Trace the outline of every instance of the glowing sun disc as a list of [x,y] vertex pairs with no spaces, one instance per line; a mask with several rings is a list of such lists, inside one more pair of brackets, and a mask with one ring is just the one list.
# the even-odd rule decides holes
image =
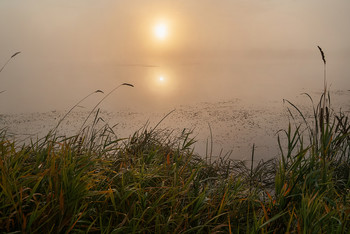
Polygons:
[[154,28],[154,34],[158,39],[163,40],[167,37],[168,33],[168,28],[166,24],[164,23],[161,23],[157,24]]

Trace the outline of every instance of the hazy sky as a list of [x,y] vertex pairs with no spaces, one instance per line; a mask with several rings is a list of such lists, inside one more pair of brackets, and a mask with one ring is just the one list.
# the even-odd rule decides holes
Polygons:
[[[135,88],[121,87],[102,105],[107,108],[120,108],[133,107],[146,109],[171,108],[176,105],[229,98],[251,98],[257,100],[270,97],[281,98],[322,87],[323,69],[317,45],[321,46],[326,53],[329,82],[336,89],[350,89],[350,13],[350,0],[344,0],[180,0],[24,0],[0,0],[0,67],[4,64],[12,54],[18,51],[22,52],[11,61],[0,75],[0,91],[7,90],[0,95],[0,108],[2,113],[33,111],[44,111],[69,108],[84,96],[97,89],[107,92],[123,82],[134,83]],[[163,40],[158,40],[152,31],[158,22],[164,22],[168,28],[168,36]],[[85,104],[94,104],[102,95],[97,95]]]

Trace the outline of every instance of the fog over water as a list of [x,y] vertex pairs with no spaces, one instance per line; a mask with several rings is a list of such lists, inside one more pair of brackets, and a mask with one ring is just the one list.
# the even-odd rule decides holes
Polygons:
[[[104,0],[98,1],[86,0],[64,1],[52,0],[1,0],[0,5],[0,67],[17,51],[22,52],[11,60],[0,74],[0,91],[7,90],[0,94],[0,127],[11,126],[14,133],[31,133],[43,131],[55,123],[54,113],[61,116],[72,106],[85,96],[99,88],[106,93],[124,82],[133,84],[135,88],[121,87],[102,103],[101,107],[112,124],[119,122],[121,134],[128,135],[127,130],[135,130],[149,119],[154,123],[171,110],[177,109],[164,123],[164,127],[196,128],[202,150],[209,135],[208,123],[212,125],[217,151],[222,147],[228,150],[234,145],[244,147],[257,143],[265,156],[271,151],[261,149],[275,138],[275,132],[282,127],[288,119],[284,111],[283,99],[294,101],[306,107],[309,103],[299,95],[305,91],[317,99],[323,87],[323,65],[317,45],[321,46],[326,53],[327,65],[327,78],[336,102],[348,109],[350,84],[350,13],[350,0],[325,1],[316,0],[302,1],[258,0],[248,1],[238,0],[202,1],[188,0],[149,0]],[[102,98],[103,94],[96,94],[85,101],[75,114],[82,117]],[[161,41],[156,39],[152,30],[158,22],[165,22],[169,31],[168,37]],[[70,122],[73,129],[78,123],[78,117]]]

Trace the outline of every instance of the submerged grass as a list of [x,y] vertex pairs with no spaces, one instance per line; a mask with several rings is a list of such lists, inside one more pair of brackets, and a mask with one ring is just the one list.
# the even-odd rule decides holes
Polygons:
[[[325,90],[318,103],[313,109],[313,119],[306,117],[298,107],[287,101],[292,118],[287,129],[279,131],[280,158],[250,164],[225,157],[214,160],[210,157],[201,157],[193,152],[194,140],[191,136],[191,131],[184,130],[181,134],[175,134],[171,130],[145,126],[126,139],[120,139],[108,125],[97,129],[96,124],[99,120],[97,113],[91,126],[79,132],[76,136],[68,137],[57,136],[54,130],[44,138],[21,146],[10,140],[5,130],[0,132],[0,232],[27,233],[41,232],[48,233],[241,233],[350,233],[350,121],[344,113],[333,111],[330,104],[330,97]],[[297,124],[293,123],[298,115],[304,122]],[[253,146],[252,161],[255,156]]]

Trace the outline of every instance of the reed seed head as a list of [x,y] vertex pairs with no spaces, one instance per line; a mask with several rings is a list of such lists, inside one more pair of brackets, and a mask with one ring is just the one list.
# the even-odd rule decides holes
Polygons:
[[122,85],[133,87],[134,87],[134,85],[127,83],[123,83]]
[[322,58],[322,59],[324,63],[325,64],[326,64],[325,55],[321,47],[319,46],[317,46],[320,51]]
[[19,50],[18,52],[14,53],[11,57],[12,58],[21,53]]

